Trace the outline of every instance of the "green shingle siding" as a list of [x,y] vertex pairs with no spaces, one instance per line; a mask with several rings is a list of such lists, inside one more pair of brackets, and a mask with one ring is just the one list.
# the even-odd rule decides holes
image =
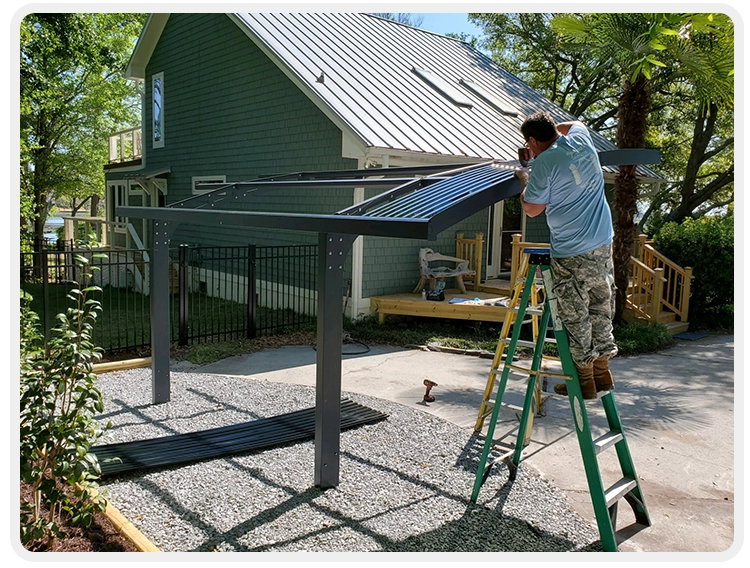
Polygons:
[[[191,196],[192,176],[225,174],[227,181],[241,181],[278,173],[294,171],[348,169],[356,167],[356,160],[341,158],[341,132],[224,14],[172,14],[146,68],[144,141],[148,170],[170,166],[167,202],[171,203]],[[255,242],[259,239],[268,240],[267,231],[228,228],[224,230],[178,226],[172,241],[212,244]],[[328,196],[319,201],[314,194],[307,196],[275,194],[273,198],[277,206],[287,205],[298,211],[335,212],[351,203],[351,195]],[[164,71],[164,88],[165,148],[153,148],[151,137],[151,76]],[[311,238],[300,235],[294,242],[309,242]]]

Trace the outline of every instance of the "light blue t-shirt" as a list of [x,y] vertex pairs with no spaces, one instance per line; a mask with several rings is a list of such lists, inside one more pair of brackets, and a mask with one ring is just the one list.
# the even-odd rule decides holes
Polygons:
[[586,128],[577,122],[570,129],[566,136],[560,136],[556,142],[534,159],[524,197],[526,202],[536,204],[546,204],[546,215],[551,237],[551,256],[560,258],[573,256],[585,253],[612,242],[613,229],[610,209],[605,199],[603,175],[597,153]]

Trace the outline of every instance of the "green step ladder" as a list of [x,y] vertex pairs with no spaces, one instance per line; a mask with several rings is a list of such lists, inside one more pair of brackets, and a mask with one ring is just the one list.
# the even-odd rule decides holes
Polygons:
[[[503,462],[509,467],[509,480],[514,480],[521,460],[526,429],[532,409],[537,382],[541,376],[565,380],[591,498],[603,549],[612,552],[618,551],[615,531],[618,502],[624,498],[633,510],[637,523],[647,526],[651,524],[615,402],[613,391],[608,391],[600,398],[610,431],[595,440],[592,436],[575,365],[571,357],[567,333],[557,314],[556,299],[552,294],[552,277],[549,248],[526,248],[523,253],[528,253],[530,265],[523,294],[518,307],[517,322],[523,322],[527,311],[532,288],[540,272],[545,299],[530,367],[513,364],[513,356],[519,341],[522,325],[514,325],[497,391],[494,405],[476,475],[471,501],[476,503],[480,489],[486,480],[493,465]],[[502,400],[511,374],[523,377],[527,384],[520,424],[514,449],[501,451],[498,455],[490,455],[497,449],[493,438]],[[623,477],[608,489],[604,488],[597,455],[614,446]],[[543,349],[545,342],[556,343],[563,373],[554,373],[540,370]],[[551,320],[554,339],[546,337]]]

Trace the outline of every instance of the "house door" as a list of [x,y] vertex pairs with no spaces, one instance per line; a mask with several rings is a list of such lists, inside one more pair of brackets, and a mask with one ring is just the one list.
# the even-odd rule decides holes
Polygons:
[[523,227],[523,215],[519,196],[517,195],[494,204],[491,209],[488,245],[488,257],[487,278],[509,277],[511,270],[512,248],[512,234],[522,233]]

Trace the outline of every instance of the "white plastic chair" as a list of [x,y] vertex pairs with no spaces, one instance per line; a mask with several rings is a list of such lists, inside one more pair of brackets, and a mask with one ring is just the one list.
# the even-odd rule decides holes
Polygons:
[[[477,273],[473,270],[469,270],[469,261],[460,258],[443,255],[429,248],[422,248],[419,253],[420,269],[420,281],[412,293],[419,293],[424,287],[429,279],[431,291],[435,288],[436,281],[442,281],[446,278],[455,278],[457,286],[461,293],[465,294],[466,290],[463,280],[463,276],[472,276]],[[430,267],[430,263],[436,261],[447,261],[455,263],[455,267],[444,266]]]

